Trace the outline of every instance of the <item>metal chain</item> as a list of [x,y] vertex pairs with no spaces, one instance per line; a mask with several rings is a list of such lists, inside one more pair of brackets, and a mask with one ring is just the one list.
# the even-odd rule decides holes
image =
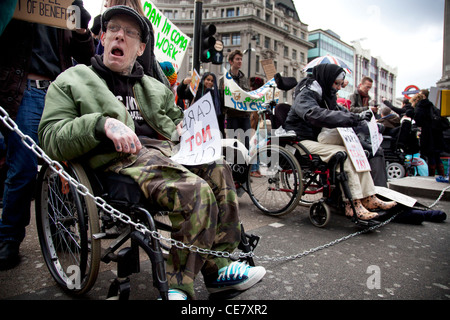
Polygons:
[[218,251],[201,248],[197,246],[184,244],[183,242],[165,237],[159,232],[150,230],[143,224],[134,222],[129,216],[112,207],[102,198],[91,194],[88,188],[80,183],[68,174],[58,162],[51,159],[34,141],[31,137],[22,133],[15,122],[10,118],[8,113],[0,106],[0,111],[3,115],[0,118],[8,128],[18,134],[27,148],[34,152],[37,156],[45,161],[53,171],[73,185],[78,193],[85,197],[89,197],[103,210],[114,218],[119,220],[124,223],[132,226],[138,231],[144,234],[148,234],[157,240],[162,240],[167,242],[179,249],[187,249],[192,252],[196,253],[205,254],[226,258],[231,258],[235,259],[252,257],[252,258],[263,261],[286,261],[298,259],[321,250],[325,249],[357,236],[382,227],[391,222],[396,216],[391,217],[390,219],[380,224],[343,237],[309,250],[294,255],[282,257],[256,256],[253,251],[248,253],[238,252],[231,253],[223,251]]

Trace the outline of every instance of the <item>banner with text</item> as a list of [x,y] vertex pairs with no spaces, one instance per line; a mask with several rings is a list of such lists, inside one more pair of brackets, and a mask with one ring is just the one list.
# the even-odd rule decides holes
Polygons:
[[363,148],[358,137],[352,128],[337,128],[341,136],[350,158],[357,172],[362,172],[371,171],[370,165]]
[[[224,78],[224,85],[225,107],[232,108],[241,111],[250,112],[264,110],[266,109],[261,105],[273,99],[274,92],[273,89],[276,85],[275,80],[272,79],[258,89],[250,92],[247,92],[240,88],[227,71]],[[275,88],[275,101],[278,102],[280,93],[280,89]]]
[[183,128],[183,133],[180,139],[179,150],[171,159],[176,162],[185,165],[197,165],[216,161],[222,157],[222,149],[221,134],[219,128],[214,106],[210,93],[208,93],[186,110],[184,111]]
[[141,0],[141,2],[145,16],[149,19],[153,27],[155,42],[154,52],[156,57],[159,62],[169,61],[173,64],[176,71],[178,71],[188,48],[191,39],[170,21],[151,1]]

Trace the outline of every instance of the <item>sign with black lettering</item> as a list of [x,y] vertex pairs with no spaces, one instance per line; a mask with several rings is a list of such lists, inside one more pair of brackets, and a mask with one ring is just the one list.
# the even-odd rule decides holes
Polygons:
[[80,9],[77,5],[72,5],[73,0],[18,0],[17,3],[13,18],[42,24],[60,28],[72,30],[80,28]]
[[183,127],[183,133],[180,139],[179,150],[171,159],[183,165],[196,165],[215,162],[222,157],[222,148],[221,135],[213,102],[209,92],[184,112]]

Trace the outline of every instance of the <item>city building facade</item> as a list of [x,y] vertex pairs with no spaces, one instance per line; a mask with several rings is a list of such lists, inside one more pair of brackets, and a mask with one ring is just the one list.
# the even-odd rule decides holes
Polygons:
[[355,50],[354,67],[354,71],[355,91],[363,77],[367,76],[372,78],[374,81],[372,89],[370,93],[373,101],[381,105],[383,98],[398,104],[396,98],[396,83],[398,71],[398,67],[392,67],[388,65],[379,57],[372,57],[370,50],[364,49],[361,44],[361,41],[353,41],[352,44]]

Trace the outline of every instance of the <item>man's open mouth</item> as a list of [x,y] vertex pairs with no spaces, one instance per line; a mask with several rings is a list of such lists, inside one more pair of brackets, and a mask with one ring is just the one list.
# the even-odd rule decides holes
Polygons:
[[122,56],[124,55],[123,51],[119,48],[113,48],[111,52],[114,56]]

